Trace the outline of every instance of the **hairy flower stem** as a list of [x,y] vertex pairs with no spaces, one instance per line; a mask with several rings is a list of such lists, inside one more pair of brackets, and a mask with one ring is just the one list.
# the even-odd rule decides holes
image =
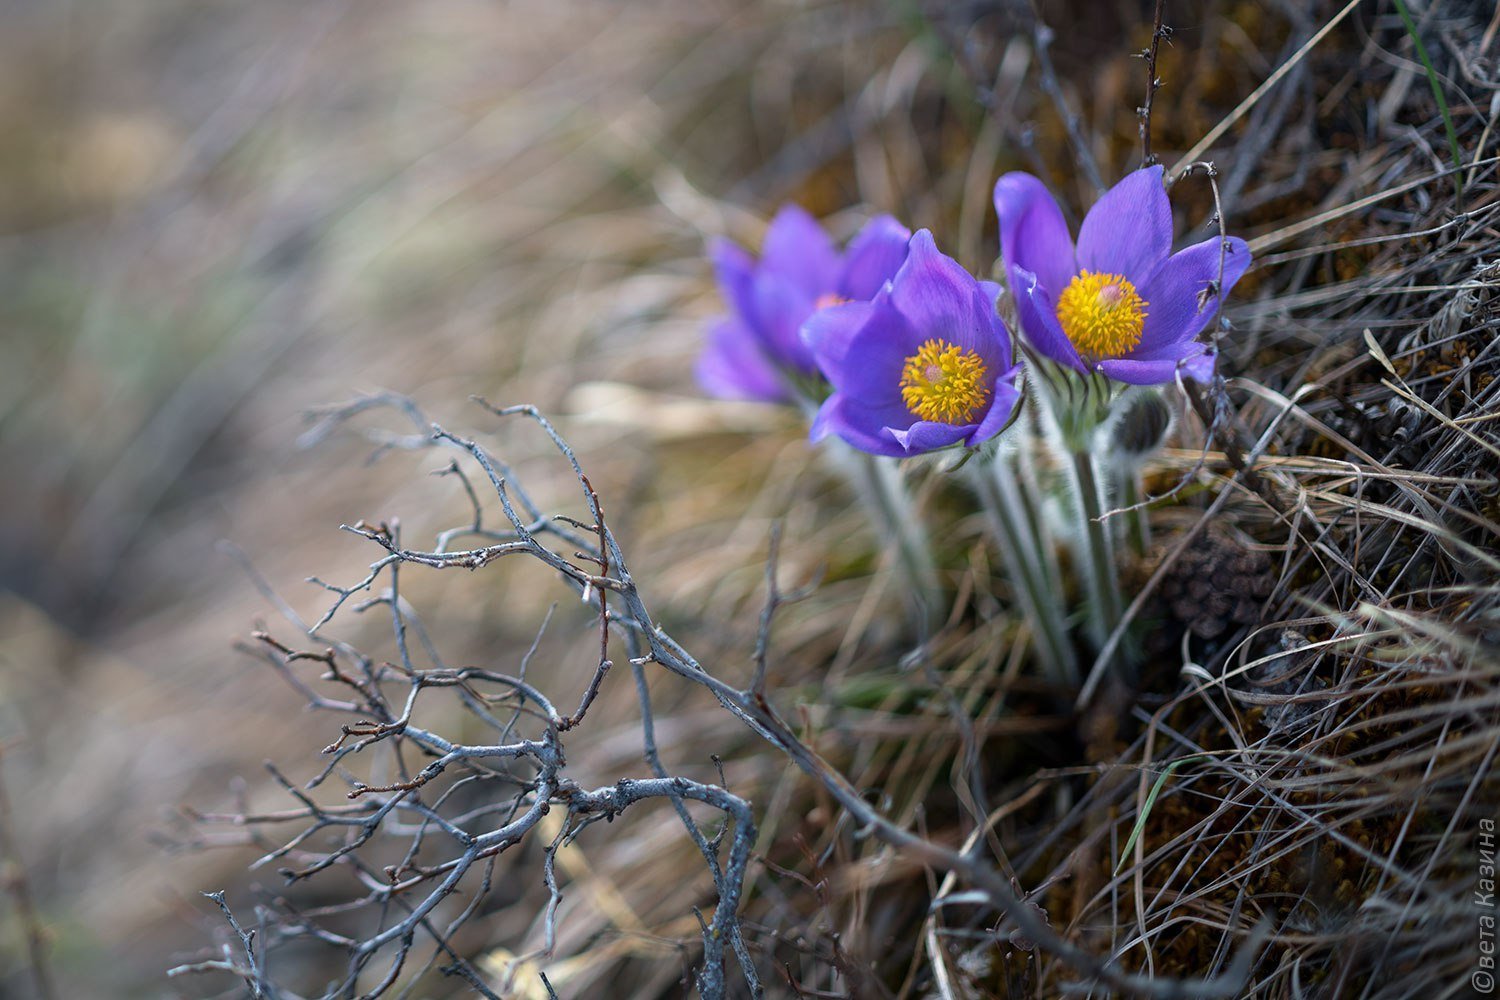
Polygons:
[[1096,644],[1103,644],[1120,620],[1122,609],[1113,542],[1108,526],[1102,522],[1103,504],[1102,485],[1096,473],[1092,454],[1086,447],[1071,451],[1069,469],[1075,502],[1074,511],[1078,519],[1082,577],[1090,602],[1090,634]]
[[1121,468],[1118,472],[1118,483],[1120,494],[1120,506],[1126,509],[1123,514],[1125,536],[1131,551],[1137,558],[1143,558],[1150,545],[1150,532],[1148,510],[1142,505],[1143,491],[1142,478],[1138,468]]
[[929,638],[941,624],[943,608],[941,587],[927,532],[915,509],[896,462],[839,445],[840,466],[867,513],[879,543],[891,546],[899,573],[897,585],[907,606],[910,622],[921,640]]
[[[1067,506],[1076,523],[1069,543],[1074,555],[1074,569],[1083,586],[1088,606],[1088,635],[1097,648],[1103,646],[1122,617],[1123,602],[1120,591],[1113,527],[1101,520],[1105,509],[1105,484],[1096,469],[1094,454],[1100,429],[1107,422],[1116,394],[1115,386],[1102,375],[1083,376],[1042,365],[1037,377],[1027,382],[1048,422],[1047,436],[1061,465],[1065,468],[1072,502]],[[1111,661],[1122,664],[1128,657],[1115,654]]]
[[1079,681],[1078,665],[1068,635],[1064,612],[1065,604],[1047,541],[1035,516],[1036,505],[1023,496],[1027,485],[1017,478],[1018,469],[1002,452],[989,463],[975,463],[971,480],[983,504],[999,552],[1003,570],[1014,591],[1020,611],[1035,634],[1037,654],[1046,676],[1059,683],[1075,689]]

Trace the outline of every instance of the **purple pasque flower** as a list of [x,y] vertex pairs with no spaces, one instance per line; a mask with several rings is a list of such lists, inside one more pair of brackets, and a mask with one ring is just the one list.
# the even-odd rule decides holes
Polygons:
[[812,352],[799,336],[799,327],[814,311],[832,303],[869,301],[895,273],[905,258],[910,231],[893,218],[881,215],[870,220],[840,254],[820,224],[800,207],[789,203],[778,212],[767,231],[759,260],[729,240],[717,239],[709,247],[721,293],[732,312],[713,323],[695,372],[704,390],[717,397],[786,403],[795,399],[795,382],[818,375]]
[[1217,310],[1219,297],[1228,293],[1250,264],[1250,253],[1244,240],[1212,238],[1172,254],[1172,215],[1160,165],[1137,170],[1114,186],[1089,210],[1080,228],[1076,248],[1058,205],[1039,179],[1024,172],[1007,173],[996,182],[994,198],[999,221],[1002,258],[1017,306],[1021,330],[1034,351],[1060,364],[1082,372],[1098,371],[1118,381],[1143,385],[1172,382],[1178,370],[1201,382],[1212,376],[1215,357],[1196,338]]
[[1012,340],[994,305],[1001,291],[995,283],[977,280],[953,260],[938,251],[928,230],[920,230],[911,238],[906,258],[890,283],[869,302],[853,302],[817,311],[803,326],[803,337],[834,389],[812,422],[811,437],[815,442],[832,433],[862,451],[900,457],[960,444],[972,447],[997,435],[1009,423],[1019,398]]

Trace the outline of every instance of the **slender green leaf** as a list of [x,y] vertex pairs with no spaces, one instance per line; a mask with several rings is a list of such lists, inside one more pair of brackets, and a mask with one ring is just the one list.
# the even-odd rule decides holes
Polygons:
[[1113,874],[1118,875],[1123,868],[1143,830],[1158,796],[1171,774],[1182,765],[1204,758],[1201,754],[1177,759],[1167,765],[1160,774],[1150,790],[1125,845]]
[[1404,0],[1393,0],[1396,7],[1412,40],[1417,54],[1424,67],[1431,89],[1443,119],[1455,170],[1454,177],[1457,199],[1462,200],[1462,160],[1453,120],[1436,71],[1431,61]]

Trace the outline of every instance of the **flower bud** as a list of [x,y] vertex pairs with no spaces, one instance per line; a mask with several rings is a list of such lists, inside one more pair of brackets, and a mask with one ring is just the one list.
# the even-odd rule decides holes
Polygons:
[[1137,463],[1149,457],[1162,447],[1171,428],[1173,417],[1172,409],[1159,393],[1153,390],[1127,393],[1117,404],[1118,411],[1110,435],[1111,451],[1117,461],[1129,464]]

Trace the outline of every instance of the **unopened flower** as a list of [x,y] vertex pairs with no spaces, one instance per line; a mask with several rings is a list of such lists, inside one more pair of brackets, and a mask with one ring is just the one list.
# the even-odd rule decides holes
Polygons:
[[793,401],[796,383],[818,376],[812,352],[799,337],[799,327],[813,312],[830,304],[869,301],[900,268],[911,232],[890,216],[879,216],[867,223],[841,254],[818,222],[796,204],[783,207],[769,225],[759,260],[729,240],[717,240],[709,247],[721,293],[732,312],[713,323],[695,371],[700,385],[713,396],[774,402]]
[[998,434],[1009,423],[1019,397],[1011,336],[995,310],[1000,286],[978,280],[936,249],[931,233],[923,229],[912,237],[905,261],[888,286],[869,302],[843,304],[819,311],[803,326],[803,335],[834,390],[817,415],[810,434],[815,441],[832,433],[864,452],[892,456],[916,454],[958,444],[972,447]]
[[1117,407],[1110,436],[1110,456],[1119,466],[1134,467],[1160,450],[1172,426],[1173,411],[1159,391],[1153,388],[1128,390],[1128,397]]
[[1104,195],[1087,214],[1079,230],[1076,248],[1058,205],[1039,179],[1023,172],[1004,174],[996,184],[994,198],[1000,225],[1002,257],[1016,303],[1022,332],[1034,350],[1059,364],[1083,372],[1100,372],[1121,382],[1146,385],[1173,382],[1178,371],[1201,382],[1211,377],[1215,358],[1196,338],[1251,262],[1247,244],[1239,238],[1211,238],[1172,255],[1172,216],[1159,165],[1129,174]]

